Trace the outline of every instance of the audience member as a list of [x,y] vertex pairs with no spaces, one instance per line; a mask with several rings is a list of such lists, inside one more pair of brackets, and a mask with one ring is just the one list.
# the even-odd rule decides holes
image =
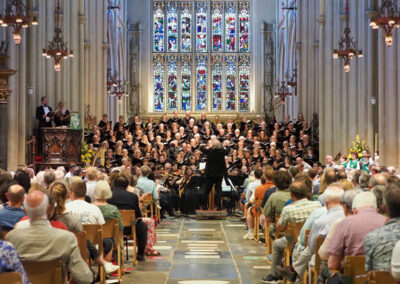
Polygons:
[[23,187],[19,185],[11,185],[8,189],[6,196],[8,200],[8,203],[3,210],[0,210],[0,225],[5,231],[9,231],[14,228],[15,224],[23,217],[25,216],[25,214],[21,207],[21,206],[24,201],[25,191]]
[[24,207],[30,220],[31,224],[28,228],[16,229],[9,232],[6,237],[6,240],[11,242],[15,247],[22,261],[42,261],[61,260],[63,264],[64,280],[65,284],[67,281],[67,270],[72,278],[79,283],[91,283],[93,279],[93,275],[89,268],[82,258],[78,247],[77,240],[74,234],[70,232],[53,228],[48,225],[47,211],[48,207],[48,199],[47,195],[40,191],[34,191],[28,194],[24,202]]

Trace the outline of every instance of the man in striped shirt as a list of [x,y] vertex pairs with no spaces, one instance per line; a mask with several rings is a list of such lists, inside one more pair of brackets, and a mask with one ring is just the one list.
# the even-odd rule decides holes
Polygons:
[[[306,185],[300,181],[296,181],[291,184],[289,188],[291,198],[294,202],[283,208],[278,222],[276,225],[276,230],[280,232],[284,231],[289,223],[299,223],[304,222],[310,216],[313,211],[322,205],[317,201],[311,201],[307,199],[307,195],[308,189]],[[285,236],[281,238],[274,241],[272,253],[271,274],[261,280],[264,283],[276,283],[282,278],[277,272],[276,267],[281,264],[284,252],[288,242]]]

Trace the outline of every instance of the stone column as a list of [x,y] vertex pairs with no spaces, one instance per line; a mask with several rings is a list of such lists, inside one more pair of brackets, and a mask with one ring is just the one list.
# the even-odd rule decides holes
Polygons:
[[275,68],[274,59],[275,55],[274,52],[275,48],[274,39],[274,29],[273,24],[268,23],[264,23],[263,30],[262,29],[264,52],[264,91],[263,108],[265,115],[272,116],[274,113],[273,97],[274,95],[274,72]]
[[6,135],[8,132],[8,98],[12,91],[8,89],[8,78],[16,72],[11,69],[7,68],[7,59],[9,58],[6,54],[7,44],[4,40],[0,45],[0,132],[3,135],[0,135],[0,169],[7,169],[8,143],[8,135]]
[[139,84],[140,80],[140,43],[141,38],[142,28],[141,24],[132,24],[129,26],[128,37],[128,59],[129,57],[128,66],[128,77],[127,79],[129,83],[128,90],[129,100],[128,117],[136,116],[139,112],[140,100]]

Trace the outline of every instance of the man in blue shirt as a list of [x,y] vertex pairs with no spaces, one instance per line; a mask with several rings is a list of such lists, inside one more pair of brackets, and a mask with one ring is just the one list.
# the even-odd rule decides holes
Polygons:
[[148,179],[149,174],[151,173],[151,169],[147,166],[145,165],[140,168],[142,173],[142,177],[139,178],[136,186],[141,192],[141,197],[142,201],[143,199],[146,195],[152,194],[153,200],[155,203],[158,199],[158,196],[157,187],[154,181]]
[[24,211],[20,208],[24,200],[25,191],[23,187],[17,184],[18,185],[11,185],[8,190],[6,196],[8,200],[8,205],[4,209],[0,211],[0,224],[4,231],[8,231],[14,228],[14,226],[21,218],[25,216]]

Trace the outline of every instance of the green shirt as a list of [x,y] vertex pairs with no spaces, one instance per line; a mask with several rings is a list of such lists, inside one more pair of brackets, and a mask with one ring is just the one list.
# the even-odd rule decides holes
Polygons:
[[279,190],[273,193],[269,198],[263,209],[263,213],[266,217],[270,217],[274,220],[276,214],[280,214],[285,204],[290,198],[290,193],[289,189],[284,189],[286,190]]
[[124,228],[124,225],[121,217],[119,211],[116,206],[109,204],[104,205],[98,206],[103,215],[104,219],[118,219],[119,221],[119,228],[121,232]]

